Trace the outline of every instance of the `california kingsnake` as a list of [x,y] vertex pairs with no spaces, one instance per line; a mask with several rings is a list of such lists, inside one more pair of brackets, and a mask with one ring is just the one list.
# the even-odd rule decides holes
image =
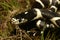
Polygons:
[[[26,11],[19,14],[15,16],[11,19],[13,25],[14,24],[19,24],[20,28],[27,30],[31,29],[31,28],[35,27],[39,29],[44,27],[45,25],[47,29],[49,26],[49,28],[60,27],[60,15],[56,12],[59,10],[60,10],[59,6],[60,8],[60,0],[35,0],[35,2],[32,6],[32,8]],[[39,4],[39,2],[40,2],[40,3]],[[45,24],[45,22],[46,22],[46,23]],[[22,25],[22,26],[21,27],[21,25]],[[45,31],[45,33],[46,33],[46,32]]]
[[[23,12],[22,13],[15,16],[15,18],[12,18],[12,23],[15,23],[15,22],[18,21],[18,23],[16,23],[17,25],[18,23],[22,24],[21,23],[23,23],[28,21],[32,21],[37,19],[44,19],[47,20],[47,23],[48,21],[51,21],[51,23],[53,23],[55,26],[59,27],[60,26],[60,15],[58,15],[57,13],[50,11],[48,9],[38,9],[38,8],[34,8],[34,9],[29,10],[27,12]],[[16,18],[16,19],[15,19]],[[15,19],[15,20],[14,19]],[[16,21],[15,20],[16,20]]]
[[[28,20],[35,20],[36,18],[35,17],[37,15],[37,19],[41,17],[42,18],[43,17],[43,18],[49,19],[50,21],[52,21],[53,24],[55,24],[56,26],[58,26],[55,22],[52,21],[54,19],[54,21],[60,19],[60,15],[58,15],[57,13],[55,13],[57,11],[57,9],[59,9],[60,6],[60,0],[34,0],[35,1],[32,7],[33,8],[24,13],[22,12],[21,14],[19,14],[15,17],[18,18],[17,20],[21,19],[20,20],[24,20],[24,22]],[[46,10],[42,8],[48,8],[48,6],[50,6],[50,8]],[[58,23],[60,27],[59,21]],[[40,8],[39,10],[38,8]],[[22,18],[19,17],[22,17]],[[22,23],[23,21],[21,22]],[[48,11],[48,10],[50,10]],[[55,11],[53,12],[53,11]],[[28,17],[30,17],[28,18]],[[24,18],[26,18],[24,19]],[[14,19],[14,18],[13,18]],[[26,20],[27,19],[27,20]],[[18,22],[19,23],[19,22]]]
[[[33,20],[40,19],[41,20],[41,19],[45,19],[47,22],[50,21],[50,23],[52,23],[53,25],[58,27],[60,26],[60,15],[56,13],[57,9],[59,9],[59,5],[60,5],[60,3],[59,3],[60,1],[59,0],[35,0],[36,4],[37,4],[37,6],[35,5],[35,7],[32,6],[32,9],[27,10],[28,11],[22,12],[22,13],[15,16],[14,18],[12,18],[12,23],[14,23],[14,24],[21,24],[29,21],[33,21]],[[50,8],[49,9],[44,9],[44,8],[48,8],[48,5],[50,5]],[[42,9],[41,6],[42,6]],[[38,5],[38,4],[40,4]],[[39,6],[37,7],[37,6]],[[57,6],[55,7],[55,6]],[[43,4],[44,3],[44,4]],[[40,5],[40,6],[39,5]],[[57,8],[56,8],[57,7]],[[43,22],[43,21],[42,21]]]
[[[60,8],[60,0],[35,0],[34,5],[33,3],[32,8],[24,12],[20,13],[17,14],[19,15],[14,16],[11,20],[13,24],[18,24],[20,28],[21,28],[27,31],[33,28],[41,29],[38,31],[38,32],[44,27],[46,26],[45,34],[47,34],[48,29],[47,29],[49,26],[49,29],[56,27],[60,27],[60,15],[56,12],[59,10],[60,10],[59,6]],[[40,3],[39,4],[39,2],[40,2]],[[33,32],[33,34],[34,34],[34,33]]]

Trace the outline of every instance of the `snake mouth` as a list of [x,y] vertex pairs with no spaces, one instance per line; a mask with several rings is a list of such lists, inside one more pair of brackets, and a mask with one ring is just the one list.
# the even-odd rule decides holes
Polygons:
[[12,25],[13,24],[19,24],[19,19],[13,18],[11,20]]
[[23,18],[21,19],[12,18],[11,21],[12,24],[21,24],[27,22],[28,20]]

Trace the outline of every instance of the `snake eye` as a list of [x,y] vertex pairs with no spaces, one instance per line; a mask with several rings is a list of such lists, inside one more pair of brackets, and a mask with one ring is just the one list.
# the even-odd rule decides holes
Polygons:
[[25,12],[25,14],[28,14],[28,12]]

